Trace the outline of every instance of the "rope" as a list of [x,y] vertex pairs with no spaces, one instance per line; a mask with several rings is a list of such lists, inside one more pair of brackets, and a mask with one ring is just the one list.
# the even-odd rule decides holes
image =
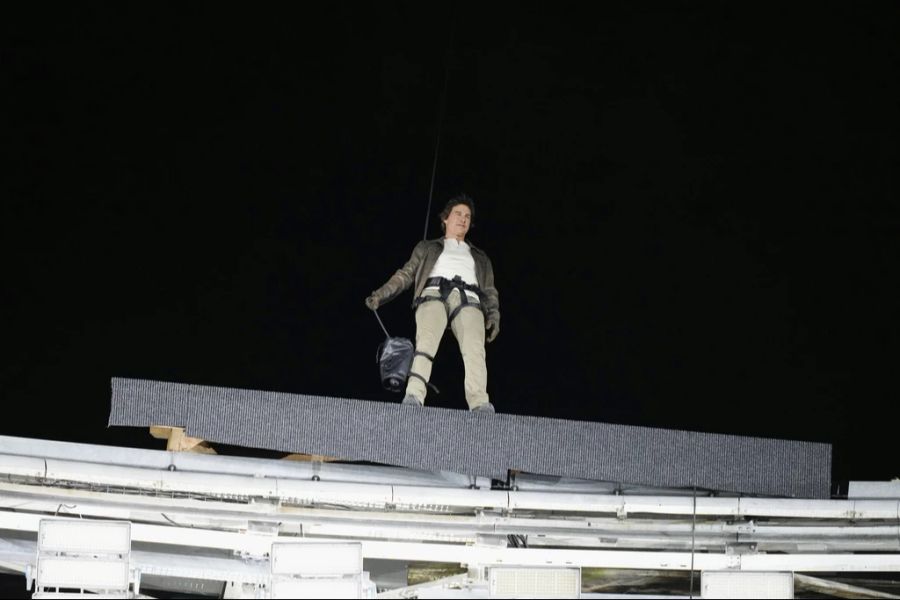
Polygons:
[[441,96],[437,128],[436,139],[427,207],[424,226],[423,236],[423,240],[427,239],[428,225],[432,201],[440,143],[441,139],[442,125],[446,109],[446,102],[450,71],[450,58],[452,49],[454,29],[455,28],[451,3],[450,31],[445,59],[445,73],[443,89]]
[[[437,131],[432,169],[425,220],[423,236],[423,240],[427,239],[428,223],[430,216],[437,165],[441,138],[442,126],[446,109],[446,102],[449,83],[450,67],[450,60],[452,52],[453,39],[455,27],[455,22],[453,18],[453,6],[451,3],[450,29],[444,64],[445,69],[443,89],[441,95],[437,126]],[[387,337],[391,338],[388,332],[376,310],[374,310],[375,317]]]

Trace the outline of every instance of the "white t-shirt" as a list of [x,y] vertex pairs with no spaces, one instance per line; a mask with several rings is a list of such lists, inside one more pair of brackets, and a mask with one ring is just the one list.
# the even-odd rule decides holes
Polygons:
[[[465,283],[477,286],[477,279],[475,273],[475,266],[469,245],[465,242],[450,238],[444,238],[444,250],[443,250],[428,277],[441,277],[451,280],[458,275]],[[466,293],[471,300],[479,301],[478,295],[472,291],[466,289]],[[438,289],[434,287],[425,289]]]

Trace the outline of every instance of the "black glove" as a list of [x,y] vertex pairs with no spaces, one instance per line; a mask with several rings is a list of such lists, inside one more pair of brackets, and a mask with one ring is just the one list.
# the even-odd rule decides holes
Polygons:
[[379,306],[379,300],[375,295],[370,295],[365,299],[365,303],[367,307],[371,310],[376,310]]
[[496,338],[499,332],[499,320],[493,317],[489,317],[487,321],[486,326],[487,332],[486,341],[490,343]]

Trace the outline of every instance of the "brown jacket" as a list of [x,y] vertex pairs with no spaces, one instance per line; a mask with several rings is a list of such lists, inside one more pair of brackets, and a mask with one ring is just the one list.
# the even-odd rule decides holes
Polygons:
[[[420,296],[425,287],[425,283],[444,247],[443,237],[421,241],[416,245],[409,260],[383,285],[371,294],[379,299],[379,304],[386,303],[414,284],[414,300]],[[493,321],[499,325],[499,295],[494,283],[494,276],[491,262],[486,253],[467,241],[474,261],[477,284],[482,293],[482,300],[486,321]]]

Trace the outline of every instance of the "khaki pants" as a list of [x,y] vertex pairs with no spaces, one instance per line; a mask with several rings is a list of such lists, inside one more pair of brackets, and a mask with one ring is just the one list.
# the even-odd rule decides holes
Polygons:
[[[470,410],[490,401],[486,390],[487,378],[485,343],[485,323],[482,311],[476,306],[463,307],[450,324],[450,328],[458,341],[465,368],[465,378],[464,382],[465,396]],[[460,303],[460,289],[453,289],[447,299],[447,304],[440,301],[426,301],[419,305],[415,314],[417,328],[416,335],[416,350],[435,357],[447,324],[448,314],[447,305],[452,312]],[[426,381],[430,379],[433,364],[425,356],[415,355],[410,371],[423,377]],[[411,394],[424,403],[427,391],[426,384],[415,376],[408,379],[406,394]],[[427,289],[422,296],[439,297],[439,292]]]

